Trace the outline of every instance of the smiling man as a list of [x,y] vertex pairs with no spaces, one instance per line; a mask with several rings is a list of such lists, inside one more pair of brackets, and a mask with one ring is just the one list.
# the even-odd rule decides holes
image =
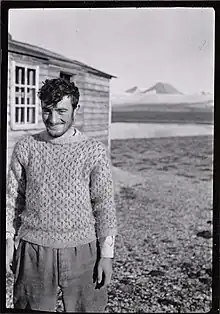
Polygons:
[[14,308],[19,309],[25,309],[43,311],[55,311],[57,294],[57,287],[61,288],[65,312],[103,312],[107,303],[107,286],[110,282],[112,273],[112,262],[115,236],[117,232],[116,211],[115,207],[111,164],[105,146],[96,139],[89,138],[74,127],[74,120],[78,108],[79,92],[74,83],[59,78],[45,81],[39,92],[42,108],[42,115],[46,130],[38,134],[26,136],[16,143],[9,168],[7,187],[7,209],[6,213],[7,223],[6,268],[14,271]]

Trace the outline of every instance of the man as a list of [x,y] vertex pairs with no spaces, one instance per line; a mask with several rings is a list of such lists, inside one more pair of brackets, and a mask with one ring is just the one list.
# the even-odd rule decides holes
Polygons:
[[[45,81],[39,92],[39,97],[41,101],[43,121],[46,127],[46,131],[33,135],[26,136],[16,143],[12,156],[9,170],[7,188],[7,225],[6,266],[8,271],[13,260],[12,268],[15,274],[14,289],[14,308],[44,311],[55,311],[56,304],[57,288],[61,286],[64,309],[65,312],[103,312],[107,303],[107,286],[110,282],[112,273],[112,264],[114,241],[117,233],[116,212],[115,208],[111,164],[105,146],[95,139],[89,138],[73,126],[74,120],[78,108],[79,92],[74,83],[59,78]],[[13,259],[14,243],[15,253]]]

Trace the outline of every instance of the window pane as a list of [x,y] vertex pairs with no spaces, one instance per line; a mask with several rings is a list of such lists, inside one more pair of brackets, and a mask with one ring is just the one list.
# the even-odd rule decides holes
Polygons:
[[21,87],[15,87],[15,90],[16,96],[20,96],[24,97],[25,89],[24,87],[19,88]]
[[30,92],[30,88],[27,88],[27,104],[30,104],[31,103],[30,99],[31,95]]
[[27,123],[35,123],[35,108],[31,107],[28,107],[27,110]]
[[32,105],[36,104],[36,90],[37,89],[34,88],[30,89],[29,98],[30,96],[30,104],[34,104]]
[[15,110],[15,122],[19,124],[22,123],[24,123],[24,108],[18,107],[16,107]]
[[19,109],[20,108],[16,107],[15,114],[15,122],[18,123],[18,122],[19,116],[18,118],[19,113]]
[[36,70],[34,69],[28,69],[27,72],[27,84],[30,85],[36,85]]
[[60,78],[62,78],[69,82],[70,82],[71,75],[67,74],[61,72],[60,74]]
[[24,119],[24,109],[26,108],[20,108],[21,110],[21,121],[19,122],[24,123],[25,122]]
[[33,113],[33,118],[32,123],[35,123],[35,118],[36,120],[35,114],[36,112],[36,108],[34,108],[32,109]]
[[33,116],[32,123],[35,123],[35,119],[37,119],[35,117],[36,109],[34,108],[32,108]]
[[21,87],[15,87],[15,104],[25,104],[25,88],[23,87],[19,88]]
[[74,77],[75,76],[71,76],[70,78],[70,82],[74,82],[75,84]]
[[25,83],[25,69],[22,67],[20,67],[16,66],[15,75],[15,82],[16,84],[20,84],[24,85]]
[[27,108],[27,122],[29,122],[30,112],[30,108]]
[[27,84],[30,85],[31,83],[30,84],[31,79],[30,75],[31,77],[31,72],[29,68],[27,71]]

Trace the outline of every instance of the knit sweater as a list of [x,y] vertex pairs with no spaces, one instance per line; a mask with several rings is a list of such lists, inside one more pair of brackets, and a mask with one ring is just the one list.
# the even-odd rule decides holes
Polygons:
[[8,174],[7,191],[7,231],[18,235],[18,238],[40,245],[55,248],[73,247],[91,242],[91,241],[109,236],[115,236],[117,232],[116,210],[114,200],[114,190],[110,160],[104,144],[81,133],[77,136],[63,136],[56,138],[50,137],[48,133],[45,131],[37,134],[26,136],[16,143],[12,156]]

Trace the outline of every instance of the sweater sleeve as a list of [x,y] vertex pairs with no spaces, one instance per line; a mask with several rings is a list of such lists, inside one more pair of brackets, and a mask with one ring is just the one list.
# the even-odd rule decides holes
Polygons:
[[91,173],[90,180],[90,189],[91,201],[96,222],[96,233],[98,239],[109,236],[115,236],[117,233],[117,225],[116,210],[114,196],[114,189],[111,163],[107,153],[106,149],[103,144],[101,151],[100,151],[98,160],[93,169]]
[[25,206],[25,196],[26,182],[25,167],[28,151],[27,143],[23,141],[18,141],[15,145],[12,155],[11,160],[8,171],[7,181],[6,196],[6,237],[13,237],[16,235],[20,225],[20,213],[24,210]]

